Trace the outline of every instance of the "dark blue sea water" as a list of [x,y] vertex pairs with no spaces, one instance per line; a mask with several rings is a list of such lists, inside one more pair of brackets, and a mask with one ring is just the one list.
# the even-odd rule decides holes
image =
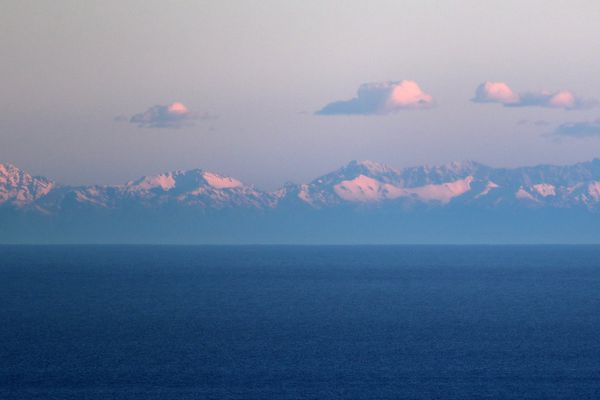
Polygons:
[[0,399],[596,399],[600,398],[600,247],[413,247],[252,247],[69,246],[63,247],[0,247]]

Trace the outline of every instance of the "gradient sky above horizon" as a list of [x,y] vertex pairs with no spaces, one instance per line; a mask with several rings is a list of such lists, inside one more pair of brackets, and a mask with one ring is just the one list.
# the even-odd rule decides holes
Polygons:
[[[289,180],[301,183],[356,159],[370,159],[398,167],[471,159],[495,166],[511,166],[584,161],[600,155],[600,135],[592,134],[582,138],[552,135],[561,124],[590,122],[599,128],[600,106],[571,110],[548,107],[508,107],[471,101],[478,86],[486,81],[505,82],[517,93],[570,90],[585,99],[600,99],[600,1],[314,1],[53,1],[7,0],[0,7],[0,81],[0,160],[68,184],[119,183],[145,175],[177,169],[203,168],[233,176],[271,190]],[[362,83],[414,80],[426,95],[433,96],[434,106],[374,115],[315,115],[329,103],[355,98]],[[194,113],[195,119],[181,128],[147,122],[145,110],[159,114],[178,101]],[[127,122],[134,115],[140,124]]]

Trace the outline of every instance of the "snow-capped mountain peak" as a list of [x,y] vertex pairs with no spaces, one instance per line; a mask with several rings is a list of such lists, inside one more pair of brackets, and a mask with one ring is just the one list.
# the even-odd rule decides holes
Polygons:
[[541,165],[517,168],[494,168],[471,162],[397,169],[369,161],[355,161],[302,185],[290,183],[272,192],[265,192],[231,177],[200,169],[184,171],[180,170],[147,176],[121,185],[63,186],[42,177],[35,177],[10,164],[0,164],[0,241],[15,242],[15,237],[38,238],[41,242],[57,240],[67,242],[90,240],[104,242],[164,242],[167,235],[176,242],[226,242],[238,240],[254,243],[265,239],[277,243],[290,237],[302,241],[320,237],[324,240],[340,237],[354,237],[355,242],[372,240],[375,234],[382,242],[415,240],[415,234],[421,233],[420,240],[429,240],[428,232],[446,232],[446,239],[452,242],[460,233],[470,240],[474,237],[505,239],[507,234],[527,239],[531,229],[537,229],[537,240],[571,240],[575,235],[585,242],[597,242],[600,232],[597,219],[600,212],[600,160],[564,166]]
[[391,177],[395,178],[398,174],[397,170],[386,165],[368,160],[364,160],[360,161],[356,160],[352,160],[346,165],[328,175],[333,176],[337,175],[346,179],[355,178],[361,175],[367,176],[373,178],[386,179],[386,177]]
[[163,191],[167,191],[175,187],[176,181],[173,173],[168,173],[157,175],[144,177],[138,180],[129,182],[125,185],[130,191],[147,191],[152,190],[159,189]]
[[215,173],[209,172],[204,172],[203,177],[208,184],[214,188],[220,189],[233,188],[237,188],[243,186],[242,182],[238,180],[233,178],[220,175]]
[[388,165],[368,160],[353,160],[349,162],[345,168],[347,170],[353,170],[367,172],[370,174],[375,175],[394,173],[398,173],[395,169],[388,166]]
[[24,206],[46,195],[57,185],[46,178],[33,176],[11,164],[0,164],[0,205],[8,203],[18,207]]
[[593,161],[566,166],[543,165],[511,169],[490,167],[471,161],[455,162],[439,166],[425,166],[397,169],[372,161],[352,161],[340,168],[304,184],[287,184],[280,189],[269,193],[245,184],[238,179],[201,169],[179,170],[143,177],[122,185],[70,187],[58,185],[44,177],[34,177],[10,164],[0,164],[0,204],[23,208],[30,205],[53,213],[72,207],[100,207],[107,209],[131,208],[188,207],[200,209],[231,209],[235,208],[266,209],[301,206],[320,209],[346,205],[376,204],[380,207],[401,207],[420,204],[426,207],[450,207],[454,204],[472,207],[556,207],[563,208],[582,207],[589,210],[600,209],[600,158]]
[[202,187],[210,187],[216,189],[230,189],[244,187],[243,183],[236,179],[200,169],[195,169],[186,171],[180,170],[165,173],[157,175],[143,177],[137,180],[128,182],[125,187],[128,192],[145,191],[152,191],[167,192],[173,190],[179,193],[195,191]]

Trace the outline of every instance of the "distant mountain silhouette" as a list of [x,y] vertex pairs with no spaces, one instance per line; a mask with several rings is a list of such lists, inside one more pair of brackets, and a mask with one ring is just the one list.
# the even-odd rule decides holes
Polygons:
[[351,161],[347,165],[304,184],[289,183],[280,189],[270,192],[263,191],[236,179],[200,169],[164,173],[113,186],[74,186],[62,185],[43,177],[34,176],[10,164],[0,164],[0,242],[86,242],[245,243],[310,243],[481,242],[600,242],[600,158],[566,166],[542,165],[509,169],[491,167],[471,161],[452,163],[440,166],[421,166],[398,170],[372,161]]

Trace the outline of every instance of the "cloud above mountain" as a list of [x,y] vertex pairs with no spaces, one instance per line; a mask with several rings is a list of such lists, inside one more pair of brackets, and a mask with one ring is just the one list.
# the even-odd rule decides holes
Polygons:
[[554,132],[554,135],[576,138],[600,137],[600,118],[593,121],[571,122],[565,123],[558,126]]
[[197,119],[210,119],[215,118],[207,114],[199,115],[191,111],[183,103],[175,102],[168,105],[156,105],[149,108],[145,111],[134,115],[129,118],[129,122],[143,128],[174,128],[174,129],[192,126]]
[[384,115],[396,112],[400,110],[415,109],[425,109],[433,107],[434,103],[433,97],[422,90],[416,82],[409,80],[393,81],[362,84],[358,89],[357,96],[351,99],[331,102],[315,113],[319,115]]
[[569,110],[582,109],[590,108],[597,104],[596,100],[581,98],[569,90],[529,92],[516,92],[504,82],[496,82],[486,81],[478,86],[475,92],[475,96],[470,100],[476,103],[498,103],[508,107],[536,107],[553,108]]

